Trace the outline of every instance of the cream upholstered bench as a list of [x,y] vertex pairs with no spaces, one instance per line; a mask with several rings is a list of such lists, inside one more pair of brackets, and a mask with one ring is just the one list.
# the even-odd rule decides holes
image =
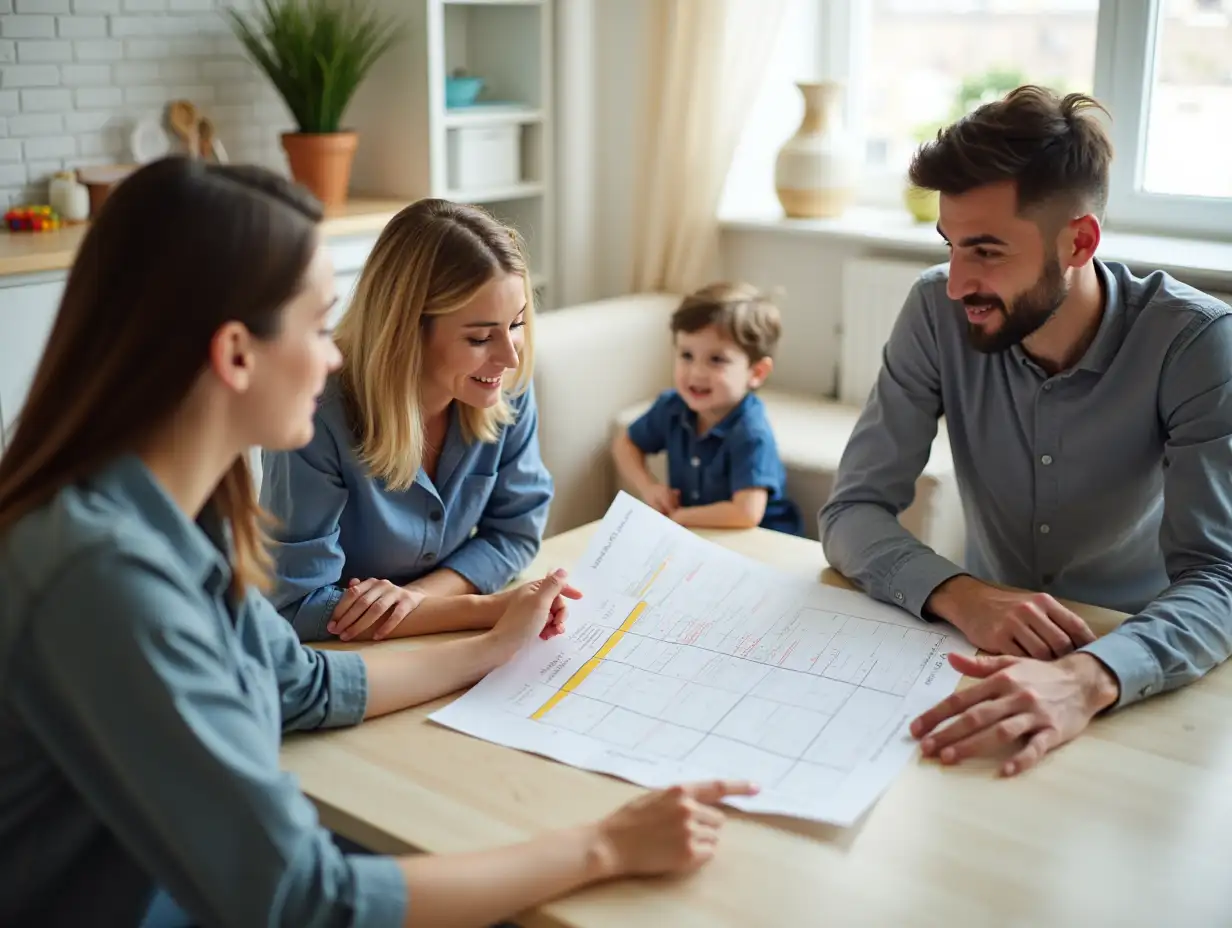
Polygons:
[[[841,456],[859,415],[860,408],[826,399],[767,389],[758,392],[766,407],[787,474],[789,495],[801,507],[809,537],[818,538],[817,512],[830,496]],[[964,536],[962,513],[947,434],[942,422],[925,469],[916,482],[915,500],[900,516],[900,522],[916,536],[946,556],[962,563]],[[613,421],[612,435],[625,428],[649,407],[650,401],[641,401],[618,412]],[[665,480],[666,456],[659,453],[648,458],[648,465],[657,479]],[[618,480],[618,489],[632,490]]]
[[[671,381],[672,353],[667,323],[680,298],[667,294],[635,294],[543,313],[536,321],[535,384],[539,408],[541,453],[557,487],[547,532],[551,536],[601,517],[621,485],[610,460],[609,448],[616,429],[626,428]],[[841,455],[860,412],[858,406],[792,392],[761,390],[788,475],[788,491],[801,508],[809,537],[817,538],[817,512],[829,496]],[[942,426],[925,469],[917,482],[914,502],[899,518],[914,535],[946,556],[962,564],[964,539],[963,517],[946,433]],[[648,462],[662,480],[665,462],[660,454]]]

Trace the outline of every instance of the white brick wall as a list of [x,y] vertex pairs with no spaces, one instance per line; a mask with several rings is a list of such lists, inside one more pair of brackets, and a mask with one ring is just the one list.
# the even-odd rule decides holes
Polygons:
[[91,165],[132,162],[128,139],[137,120],[148,113],[163,114],[169,100],[189,98],[210,117],[232,160],[258,163],[285,172],[286,164],[277,135],[294,126],[283,104],[259,70],[249,62],[221,14],[226,7],[251,8],[252,0],[0,0],[0,207],[46,201],[46,181],[53,171]]

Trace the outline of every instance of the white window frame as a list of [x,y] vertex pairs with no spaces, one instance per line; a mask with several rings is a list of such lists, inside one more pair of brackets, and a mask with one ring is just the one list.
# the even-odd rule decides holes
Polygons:
[[1153,86],[1161,0],[1101,0],[1097,33],[1095,95],[1114,116],[1110,126],[1116,154],[1112,167],[1107,223],[1118,228],[1232,238],[1232,199],[1224,199],[1153,193],[1143,189],[1150,96]]
[[[1104,223],[1110,228],[1232,240],[1232,198],[1210,198],[1148,192],[1142,186],[1146,155],[1146,140],[1161,0],[1099,0],[1093,95],[1114,116],[1108,125],[1115,151],[1110,177],[1110,196]],[[845,82],[845,114],[849,128],[859,134],[862,129],[862,76],[859,60],[868,28],[870,8],[866,0],[820,0],[818,55],[820,76]],[[875,175],[864,178],[865,201],[885,206],[898,199],[903,178]]]

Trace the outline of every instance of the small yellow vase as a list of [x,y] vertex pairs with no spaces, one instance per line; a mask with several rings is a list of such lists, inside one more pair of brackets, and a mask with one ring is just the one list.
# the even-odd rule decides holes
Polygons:
[[939,192],[920,188],[908,183],[904,189],[903,198],[906,207],[916,221],[920,223],[936,223],[939,216]]

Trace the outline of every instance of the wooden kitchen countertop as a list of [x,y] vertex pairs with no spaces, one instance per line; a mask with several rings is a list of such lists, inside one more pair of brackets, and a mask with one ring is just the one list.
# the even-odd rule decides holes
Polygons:
[[[89,224],[80,224],[65,227],[51,232],[18,232],[0,231],[0,276],[63,270],[70,266]],[[327,215],[322,224],[322,232],[328,236],[360,235],[366,233],[378,233],[395,214],[409,203],[403,200],[355,198],[337,211]]]

